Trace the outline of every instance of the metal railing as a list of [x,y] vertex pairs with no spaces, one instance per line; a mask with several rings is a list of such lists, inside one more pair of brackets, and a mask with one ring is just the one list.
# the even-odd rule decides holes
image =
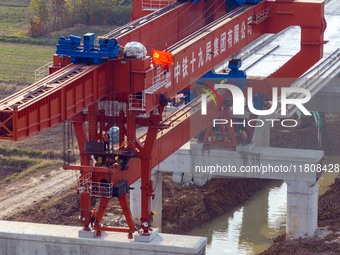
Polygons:
[[38,81],[45,77],[49,75],[49,68],[52,64],[52,62],[50,62],[40,67],[35,70],[35,81]]
[[[295,82],[290,86],[293,87],[304,88],[309,90],[312,96],[316,95],[320,90],[328,84],[328,82],[332,80],[340,71],[340,50],[338,49],[325,59],[319,61],[314,67]],[[287,115],[290,116],[294,114],[297,110],[297,107],[294,105],[287,105]],[[291,93],[287,98],[293,99],[294,98],[303,98],[305,95],[302,93]],[[278,107],[276,114],[277,114],[281,111],[281,107]]]
[[258,24],[262,22],[266,19],[271,16],[271,10],[269,7],[263,10],[258,13],[255,14],[257,15],[254,15],[253,20],[248,24]]
[[80,192],[89,192],[91,197],[102,197],[111,198],[113,193],[113,187],[112,183],[102,182],[93,182],[92,179],[92,173],[89,173],[80,177],[78,180],[78,188]]
[[176,1],[166,0],[143,0],[142,3],[142,10],[144,10],[151,11],[160,9],[165,7],[175,2]]
[[88,174],[80,176],[77,182],[79,190],[81,191],[79,192],[89,191],[90,189],[90,185],[92,181],[92,173],[88,173]]
[[93,197],[103,197],[108,198],[112,197],[113,190],[113,186],[112,183],[98,182],[91,182],[91,184],[90,195]]
[[146,101],[145,97],[145,93],[143,90],[143,93],[138,95],[139,94],[130,94],[129,97],[129,110],[140,111],[145,111]]
[[166,88],[170,87],[171,83],[170,74],[170,72],[164,72],[162,71],[155,76],[150,79],[151,80],[146,80],[145,84],[151,84],[153,85],[145,90],[145,94],[152,94],[164,86]]

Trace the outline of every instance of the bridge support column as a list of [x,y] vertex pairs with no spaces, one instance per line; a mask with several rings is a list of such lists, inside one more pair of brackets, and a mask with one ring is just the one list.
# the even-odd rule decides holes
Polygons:
[[292,180],[287,182],[287,218],[286,235],[287,239],[290,238],[308,237],[312,236],[315,232],[317,227],[318,207],[318,181],[310,181]]
[[263,120],[266,118],[261,118],[261,116],[258,116],[259,121],[263,121],[263,126],[259,127],[260,128],[255,128],[254,133],[252,140],[252,141],[256,146],[269,147],[270,145],[270,134],[271,122]]
[[[154,191],[153,193],[155,196],[151,204],[151,210],[157,213],[154,217],[152,227],[158,228],[161,233],[162,221],[162,179],[163,173],[159,171],[152,171],[152,178]],[[139,179],[130,186],[134,188],[130,193],[130,207],[133,219],[135,223],[140,223],[141,213],[141,179]]]

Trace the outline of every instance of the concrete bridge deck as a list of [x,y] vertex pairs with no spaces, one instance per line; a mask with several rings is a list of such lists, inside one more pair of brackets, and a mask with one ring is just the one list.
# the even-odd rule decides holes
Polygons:
[[154,238],[151,242],[136,242],[127,238],[127,233],[103,233],[101,237],[91,238],[84,238],[78,237],[78,232],[80,227],[53,225],[4,221],[0,221],[0,254],[3,255],[177,255],[185,255],[194,254],[201,255],[205,254],[205,248],[207,240],[205,237],[183,236],[167,234],[160,234]]
[[203,149],[203,144],[193,144],[187,143],[187,144],[163,161],[157,168],[161,171],[170,171],[174,173],[174,180],[177,182],[189,182],[194,181],[196,184],[201,185],[211,178],[216,177],[257,178],[266,179],[275,179],[289,181],[289,180],[316,181],[320,174],[312,169],[317,165],[324,156],[324,152],[319,150],[313,150],[278,148],[257,146],[253,143],[245,146],[240,145],[236,147],[236,151],[219,148]]

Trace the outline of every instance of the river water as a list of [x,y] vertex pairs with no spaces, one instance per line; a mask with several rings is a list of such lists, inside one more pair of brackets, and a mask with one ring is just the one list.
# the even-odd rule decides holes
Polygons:
[[[281,234],[285,233],[287,186],[285,182],[279,181],[273,181],[262,190],[256,194],[253,198],[245,203],[242,207],[238,208],[233,212],[220,216],[213,221],[202,226],[194,229],[188,233],[189,235],[204,236],[208,238],[207,251],[207,255],[249,255],[256,254],[263,251],[269,247],[272,243],[271,239]],[[319,193],[320,195],[327,191],[330,185],[333,183],[337,173],[327,173],[320,178],[319,187]],[[327,156],[325,163],[340,163],[340,156]]]

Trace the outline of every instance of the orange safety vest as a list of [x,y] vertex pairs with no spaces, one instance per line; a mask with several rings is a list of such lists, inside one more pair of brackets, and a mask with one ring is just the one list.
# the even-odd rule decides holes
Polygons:
[[96,217],[97,216],[97,212],[96,209],[93,209],[91,212],[91,217]]
[[103,138],[104,142],[108,142],[110,139],[110,137],[108,133],[105,133]]

